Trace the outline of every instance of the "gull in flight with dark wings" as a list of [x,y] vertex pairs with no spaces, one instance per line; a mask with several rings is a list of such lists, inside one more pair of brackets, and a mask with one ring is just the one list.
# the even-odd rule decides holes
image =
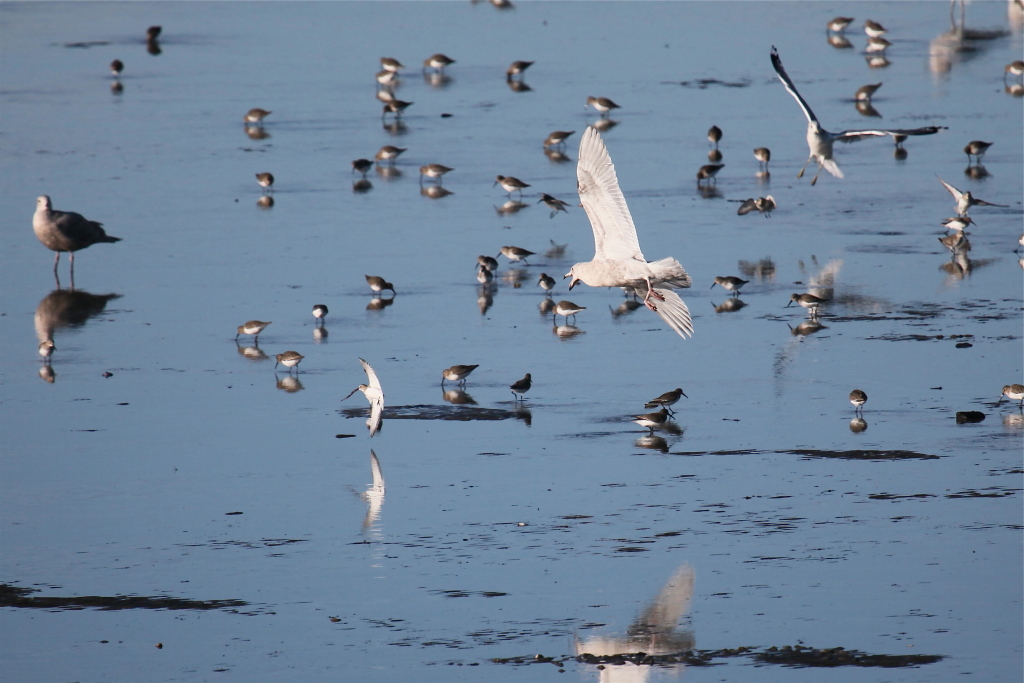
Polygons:
[[772,65],[786,89],[797,101],[808,121],[806,137],[810,153],[807,161],[801,169],[797,177],[802,177],[807,165],[813,160],[817,161],[818,169],[810,184],[814,185],[822,168],[838,178],[845,177],[833,159],[833,143],[837,141],[847,143],[857,141],[867,137],[923,135],[933,134],[946,128],[942,126],[930,126],[912,129],[884,129],[848,130],[833,134],[823,128],[807,103],[799,93],[784,68],[778,54],[777,49],[773,46],[771,54]]
[[342,400],[343,402],[357,391],[362,391],[371,406],[371,414],[367,422],[371,438],[379,428],[384,405],[384,394],[378,378],[374,370],[364,359],[360,358],[360,362],[367,375],[369,384],[361,384]]
[[640,248],[635,227],[620,187],[607,149],[596,129],[589,126],[581,138],[578,166],[578,187],[581,203],[590,220],[595,242],[595,254],[592,261],[574,264],[565,278],[571,278],[569,289],[581,282],[593,287],[631,287],[638,293],[645,293],[644,304],[659,315],[671,328],[684,338],[693,334],[691,317],[686,305],[672,290],[691,286],[691,279],[678,261],[670,257],[651,262],[646,260]]

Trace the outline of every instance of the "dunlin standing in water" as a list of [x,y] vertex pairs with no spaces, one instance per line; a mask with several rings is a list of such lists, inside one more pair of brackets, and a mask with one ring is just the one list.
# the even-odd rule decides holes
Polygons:
[[806,137],[810,152],[809,158],[796,177],[802,177],[807,165],[813,160],[818,161],[818,170],[812,179],[811,184],[815,184],[821,169],[825,168],[829,173],[838,178],[844,177],[833,158],[833,143],[837,141],[844,142],[856,141],[870,136],[921,135],[934,134],[945,127],[931,126],[912,129],[901,129],[885,130],[881,129],[863,130],[849,130],[838,133],[832,133],[822,128],[813,112],[797,90],[784,68],[774,45],[771,54],[771,61],[778,76],[787,90],[797,102],[808,121]]
[[1001,395],[999,401],[1001,402],[1004,397],[1013,400],[1019,400],[1019,407],[1024,407],[1024,385],[1018,384],[1013,384],[1011,385],[1005,385],[1002,389]]
[[842,33],[854,20],[854,18],[837,16],[828,23],[826,30],[835,33]]
[[445,381],[454,381],[464,386],[467,378],[479,365],[476,364],[472,365],[454,365],[446,369],[442,373],[442,388]]
[[936,176],[941,184],[945,187],[953,197],[956,202],[956,209],[958,216],[966,216],[968,211],[971,206],[991,206],[1004,208],[1008,208],[1007,205],[994,204],[974,197],[969,191],[962,192],[957,189]]
[[629,287],[644,295],[644,304],[658,315],[683,338],[693,333],[692,321],[685,303],[671,290],[689,287],[692,281],[678,261],[671,257],[648,263],[640,248],[635,227],[620,187],[608,151],[596,129],[588,127],[581,140],[577,174],[580,200],[590,220],[595,242],[595,255],[591,261],[574,264],[565,277],[570,279],[570,291],[579,281],[593,287]]
[[1005,83],[1006,75],[1011,75],[1016,79],[1021,79],[1024,75],[1024,61],[1020,60],[1016,60],[1006,65],[1004,69],[1004,74],[1003,78]]
[[364,178],[368,171],[372,168],[373,164],[372,160],[362,158],[351,161],[353,171],[360,173]]
[[868,397],[866,393],[858,388],[850,392],[849,399],[850,403],[855,407],[855,412],[859,414],[862,412],[863,406],[866,402]]
[[554,317],[556,320],[558,315],[565,317],[565,321],[568,325],[568,317],[573,317],[575,321],[576,314],[581,311],[587,308],[583,307],[566,300],[562,300],[556,303],[554,311]]
[[963,231],[970,225],[976,223],[968,216],[957,216],[948,218],[942,221],[941,225],[948,230]]
[[766,171],[768,170],[768,164],[771,157],[771,153],[769,149],[765,147],[761,147],[753,150],[753,154],[759,163],[759,167]]
[[545,290],[546,294],[549,296],[556,284],[556,281],[545,273],[541,273],[538,280],[538,286]]
[[867,35],[874,38],[880,37],[888,31],[879,23],[869,19],[865,21],[864,30]]
[[74,273],[74,252],[98,243],[112,243],[120,241],[120,238],[107,235],[101,223],[89,220],[77,213],[53,210],[50,196],[43,195],[37,198],[37,204],[33,219],[33,230],[39,241],[46,247],[55,252],[54,272],[56,276],[60,253],[69,252],[70,268],[72,280]]
[[670,414],[674,414],[670,407],[678,402],[681,397],[687,397],[681,388],[677,389],[667,392],[650,401],[645,404],[645,408],[651,409],[661,407],[667,409]]
[[659,411],[633,417],[632,421],[642,427],[648,428],[652,434],[655,428],[663,427],[669,418],[669,412],[667,408],[663,407]]
[[519,192],[520,197],[522,197],[522,190],[532,185],[525,183],[517,178],[509,176],[498,175],[493,185],[499,185],[506,191],[509,196],[514,192]]
[[870,101],[874,94],[883,84],[880,82],[875,84],[870,84],[862,86],[857,90],[854,97],[858,101]]
[[329,311],[327,306],[323,304],[318,304],[313,306],[312,310],[312,314],[315,319],[315,324],[318,323],[322,324],[325,318]]
[[442,53],[435,53],[423,61],[423,70],[431,69],[437,72],[443,72],[446,67],[456,62]]
[[275,356],[276,360],[275,369],[277,368],[278,364],[282,365],[290,370],[296,367],[303,360],[304,356],[294,351],[286,351]]
[[511,262],[517,262],[521,260],[525,263],[527,258],[535,254],[536,253],[525,249],[513,246],[502,246],[499,254],[506,256]]
[[716,276],[712,285],[711,286],[712,290],[716,284],[721,286],[732,293],[733,296],[738,296],[741,288],[750,281],[733,276]]
[[271,173],[267,172],[255,174],[258,184],[263,188],[268,190],[271,189],[274,183],[274,177]]
[[699,185],[705,180],[711,181],[724,166],[724,164],[708,164],[700,167],[696,175]]
[[264,329],[272,323],[272,321],[267,321],[251,320],[238,327],[235,339],[237,342],[238,336],[245,334],[254,336],[254,343],[258,343],[258,336]]
[[395,161],[407,148],[400,148],[390,145],[386,145],[381,147],[379,151],[375,155],[375,159],[378,164],[382,162],[387,162],[391,165],[394,165]]
[[525,397],[523,395],[532,387],[532,378],[530,373],[526,373],[523,379],[517,381],[509,386],[516,400],[521,400]]
[[495,257],[492,257],[488,255],[479,255],[477,259],[478,265],[486,268],[492,272],[496,272],[498,268],[498,262]]
[[550,217],[552,218],[560,211],[567,212],[568,203],[561,200],[548,194],[543,193],[540,200],[536,203],[540,203],[542,202],[551,209]]
[[147,52],[151,55],[155,56],[160,55],[162,51],[159,43],[158,38],[162,31],[162,26],[151,26],[147,28],[146,35],[147,37],[146,42]]
[[381,57],[380,62],[381,68],[388,71],[396,72],[406,67],[398,61],[399,60],[389,57]]
[[367,423],[372,438],[380,426],[384,404],[384,394],[379,380],[374,370],[364,359],[360,358],[359,360],[368,378],[368,384],[361,384],[354,389],[342,401],[346,400],[357,391],[361,391],[369,402],[371,409],[371,413]]
[[432,163],[420,167],[420,181],[422,185],[423,177],[436,180],[438,184],[441,184],[443,175],[455,169],[442,165],[443,164]]
[[567,140],[575,131],[552,131],[544,140],[543,145],[545,148],[550,147],[564,147]]
[[110,69],[112,74],[115,78],[119,77],[123,70],[124,66],[123,62],[119,59],[114,59],[110,64]]
[[147,36],[147,40],[154,40],[158,38],[162,31],[162,26],[154,25],[147,28],[146,34]]
[[382,108],[382,119],[389,113],[393,113],[397,119],[404,111],[407,108],[413,104],[413,102],[404,101],[395,99],[385,103]]
[[394,294],[396,293],[392,283],[386,281],[384,278],[377,276],[364,275],[367,283],[373,292],[377,294],[385,290],[390,290]]
[[511,63],[511,64],[506,71],[506,76],[507,80],[511,80],[517,76],[521,77],[526,70],[535,62],[531,61],[526,61],[518,60]]
[[713,125],[708,131],[707,136],[709,141],[714,145],[715,149],[718,149],[718,144],[722,137],[722,131],[717,125]]
[[969,166],[971,163],[972,155],[975,159],[975,163],[980,164],[981,157],[985,154],[987,150],[993,143],[979,140],[973,140],[964,147],[964,152],[967,153]]
[[56,349],[54,343],[51,339],[47,339],[38,344],[38,352],[43,359],[45,363],[49,363],[52,355]]
[[817,319],[819,306],[827,300],[808,293],[793,293],[786,307],[788,307],[794,302],[804,308],[808,309],[810,318],[813,320]]
[[601,117],[606,117],[611,110],[621,107],[610,99],[605,97],[599,97],[589,96],[586,101],[585,108],[591,106],[600,113]]
[[247,124],[253,124],[260,125],[266,117],[273,112],[258,108],[252,108],[247,112],[243,118],[243,122]]
[[951,251],[955,256],[969,252],[972,249],[970,243],[963,232],[956,232],[945,237],[938,238],[941,244]]

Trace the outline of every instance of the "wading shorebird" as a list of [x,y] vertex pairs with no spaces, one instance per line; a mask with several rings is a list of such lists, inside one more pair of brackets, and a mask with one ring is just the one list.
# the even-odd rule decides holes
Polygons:
[[809,147],[810,155],[798,174],[798,178],[802,177],[807,165],[813,160],[817,161],[818,169],[811,181],[811,185],[815,184],[822,167],[837,178],[844,178],[843,174],[833,159],[833,142],[852,142],[868,137],[907,135],[927,135],[936,133],[946,128],[941,126],[930,126],[913,129],[891,129],[848,130],[837,133],[831,133],[823,128],[805,100],[801,96],[785,70],[779,57],[777,49],[773,46],[771,54],[772,65],[786,89],[797,102],[808,121],[806,138]]
[[645,408],[651,409],[659,407],[667,409],[670,414],[674,414],[670,407],[676,403],[682,397],[688,397],[680,387],[676,389],[665,393],[645,404]]
[[849,400],[855,408],[855,413],[859,414],[862,412],[863,406],[866,402],[868,397],[866,393],[859,389],[854,389],[849,396]]
[[691,279],[678,261],[670,257],[651,262],[647,261],[640,248],[636,230],[605,144],[595,128],[588,127],[581,140],[577,173],[580,200],[590,220],[595,242],[595,254],[591,261],[574,264],[564,278],[570,278],[570,291],[579,281],[593,287],[628,287],[644,295],[643,303],[662,318],[676,332],[684,338],[693,334],[692,320],[686,304],[671,290],[690,287]]

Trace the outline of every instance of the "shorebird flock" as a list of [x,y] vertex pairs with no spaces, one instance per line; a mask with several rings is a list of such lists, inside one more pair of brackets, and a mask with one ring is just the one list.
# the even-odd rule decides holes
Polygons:
[[[577,170],[578,199],[590,222],[594,244],[593,259],[574,264],[565,275],[570,292],[579,282],[591,287],[620,288],[638,304],[658,315],[683,340],[695,333],[690,311],[676,291],[690,287],[693,281],[679,261],[671,256],[649,261],[641,250],[638,231],[626,202],[610,154],[601,134],[618,124],[608,117],[623,106],[605,96],[588,96],[583,106],[595,110],[600,118],[580,134]],[[869,128],[830,132],[824,128],[786,70],[778,50],[772,46],[767,61],[806,119],[807,160],[796,175],[799,179],[812,161],[817,167],[810,185],[815,185],[822,169],[838,179],[845,178],[834,157],[834,143],[892,137],[898,152],[910,136],[931,136],[947,130],[946,126],[931,125],[914,128]],[[68,251],[73,288],[75,252],[98,243],[115,243],[122,239],[108,235],[101,224],[73,212],[54,210],[49,196],[38,197],[32,227],[41,244],[55,252],[54,273],[57,277],[60,253]],[[1007,207],[977,198],[969,191],[961,191],[940,178],[939,182],[954,198],[956,215],[941,222],[952,234],[938,240],[959,260],[971,250],[967,228],[975,224],[967,211],[976,206]],[[401,126],[402,115],[416,103],[394,97],[404,65],[394,57],[382,57],[375,77],[377,98],[383,103],[381,117],[386,126]],[[575,326],[577,315],[586,315],[586,308],[567,300],[549,300],[559,281],[543,272],[537,282],[546,297],[541,310],[550,314],[560,335],[571,336],[580,332]],[[355,192],[368,189],[367,173],[375,167],[383,176],[396,172],[396,163],[407,149],[385,144],[370,158],[352,160],[352,173],[361,176],[353,185]],[[727,133],[715,124],[706,133],[712,149],[696,174],[698,188],[703,196],[716,196],[717,177],[724,167],[719,144]],[[367,424],[371,437],[380,429],[384,408],[384,392],[378,375],[366,360],[359,359],[368,379],[345,398],[361,390],[371,406]],[[495,257],[479,255],[476,264],[476,279],[484,289],[492,287],[500,255],[511,263],[527,265],[536,252],[506,244]],[[660,410],[631,419],[651,432],[665,425],[673,413],[670,408],[685,394],[680,387],[645,404]],[[457,169],[435,162],[419,166],[421,193],[434,199],[452,194],[443,187],[444,177]],[[527,205],[522,200],[533,184],[509,175],[496,175],[492,185],[506,193],[505,211],[511,213]],[[242,116],[245,133],[254,140],[267,137],[264,127],[273,112],[254,106]],[[815,323],[830,300],[808,292],[792,294],[786,306],[796,304],[808,311],[809,322]],[[389,306],[397,295],[395,285],[378,275],[364,275],[379,307]],[[758,212],[768,218],[778,205],[774,196],[730,200],[741,203],[737,215]],[[863,24],[868,38],[867,52],[883,53],[891,44],[882,25],[870,19]],[[506,82],[514,92],[530,91],[524,76],[534,61],[516,60],[505,71]],[[459,62],[438,52],[423,60],[423,75],[441,78]],[[545,153],[562,155],[575,130],[553,130],[541,141]],[[980,162],[994,142],[973,139],[964,146],[969,168],[983,169]],[[461,388],[479,364],[459,365],[443,369],[441,383],[453,381]],[[265,171],[254,174],[263,193],[258,203],[261,208],[273,207],[274,174]],[[272,323],[253,319],[238,326],[235,341],[246,334],[257,349],[260,334]],[[738,302],[739,290],[750,281],[732,275],[716,276],[710,287],[721,286]],[[545,203],[552,219],[576,204],[542,191],[536,203]],[[842,39],[854,19],[838,16],[826,26],[831,44]],[[275,355],[276,365],[296,373],[305,356],[290,350]],[[760,179],[768,180],[771,151],[766,146],[753,149]],[[883,82],[864,85],[853,94],[859,108],[870,104]],[[515,402],[522,402],[533,385],[532,374],[508,385]],[[328,306],[316,303],[311,311],[317,328],[323,335]],[[1024,63],[1016,61],[1006,66],[1003,79],[1024,79]],[[1024,402],[1024,391],[1019,384],[1005,385],[1001,397]],[[859,417],[868,395],[857,388],[848,397]],[[39,343],[38,354],[49,364],[56,348],[51,338]],[[160,26],[147,29],[149,51],[159,50]],[[108,65],[117,86],[126,66],[119,58]]]

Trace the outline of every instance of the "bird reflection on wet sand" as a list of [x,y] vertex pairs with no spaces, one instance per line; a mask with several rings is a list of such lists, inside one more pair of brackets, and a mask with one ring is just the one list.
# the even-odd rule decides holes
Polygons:
[[266,353],[259,348],[258,345],[248,346],[243,346],[236,342],[236,348],[239,354],[245,358],[252,361],[263,361],[270,360]]
[[667,453],[669,450],[669,445],[667,440],[662,436],[651,434],[647,434],[636,440],[635,445],[637,447],[652,450],[656,450],[662,453]]
[[717,306],[714,302],[710,302],[716,313],[721,313],[736,312],[744,308],[747,304],[737,297],[735,298],[729,298],[721,304]]
[[862,417],[858,416],[851,419],[849,424],[849,428],[851,432],[855,433],[859,433],[864,431],[868,429],[868,424]]
[[371,465],[372,483],[368,486],[366,491],[360,495],[367,504],[367,511],[362,524],[364,530],[368,529],[377,522],[380,516],[385,496],[385,484],[379,460],[375,453],[371,448]]
[[454,405],[477,405],[477,402],[466,391],[459,389],[448,389],[443,391],[442,397],[444,401]]
[[478,289],[477,305],[481,315],[485,315],[493,304],[493,292],[494,288],[493,285],[481,285]]
[[815,319],[809,319],[802,322],[795,327],[789,326],[790,331],[793,336],[808,336],[828,328]]
[[[692,650],[696,645],[694,633],[691,629],[680,628],[680,620],[689,612],[694,590],[695,571],[689,564],[682,564],[653,600],[639,613],[626,630],[625,635],[591,635],[584,639],[576,638],[575,651],[578,656],[591,655],[597,657],[641,653],[658,656]],[[629,674],[628,678],[606,675],[610,673],[618,674],[621,667],[611,665],[598,672],[601,681],[626,680],[638,682],[646,679],[648,674],[654,667],[627,665]],[[685,668],[683,664],[665,664],[657,668],[679,671]]]
[[303,385],[297,376],[287,374],[280,378],[275,372],[276,388],[289,393],[295,393],[304,389]]
[[368,303],[365,310],[372,311],[379,311],[394,304],[395,297],[391,297],[383,298],[379,296],[374,296]]
[[95,295],[83,290],[57,289],[51,292],[40,301],[35,312],[34,325],[38,341],[52,340],[55,331],[68,327],[81,327],[91,318],[103,313],[109,301],[121,298],[120,294]]
[[633,312],[643,305],[641,302],[633,298],[627,298],[618,307],[613,309],[609,306],[613,320]]
[[498,215],[509,215],[514,214],[525,208],[529,207],[530,205],[521,201],[510,199],[500,206],[495,206],[494,209]]
[[554,325],[552,331],[560,340],[565,341],[586,333],[584,331],[574,325]]

